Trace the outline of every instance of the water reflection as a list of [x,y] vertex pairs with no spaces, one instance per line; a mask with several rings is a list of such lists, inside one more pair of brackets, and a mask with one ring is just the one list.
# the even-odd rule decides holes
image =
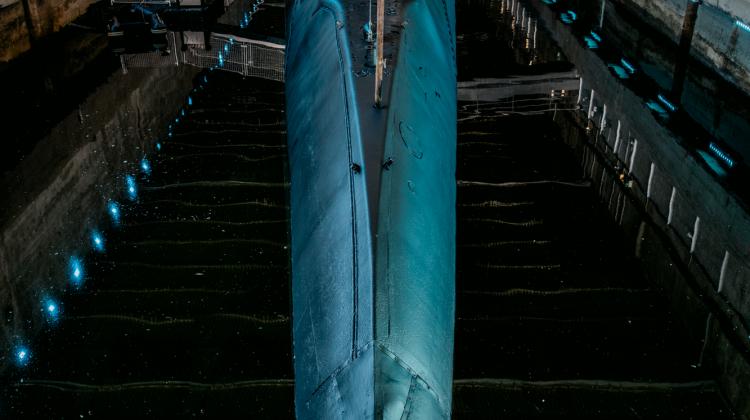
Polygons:
[[457,7],[458,26],[465,26],[466,30],[458,34],[457,40],[458,46],[459,81],[487,78],[503,77],[513,75],[539,75],[547,73],[566,72],[573,68],[556,45],[547,36],[542,36],[544,30],[538,26],[536,18],[530,14],[522,3],[516,0],[496,0],[482,3],[488,4],[485,9],[458,2]]
[[520,1],[513,0],[500,0],[487,3],[487,9],[480,13],[481,7],[458,2],[459,48],[459,70],[458,97],[460,109],[459,120],[483,118],[493,115],[534,114],[575,108],[574,95],[579,85],[579,80],[571,64],[565,60],[560,50],[544,35],[535,18]]
[[[580,37],[581,42],[607,63],[613,74],[644,99],[645,105],[669,128],[701,152],[718,157],[725,171],[737,170],[736,161],[745,160],[750,156],[750,142],[745,141],[750,135],[750,99],[738,86],[734,86],[723,77],[690,55],[689,43],[678,48],[663,48],[673,42],[661,33],[642,23],[642,18],[623,8],[615,7],[607,8],[605,14],[599,5],[571,0],[566,2],[556,2],[547,6],[556,11],[561,21],[570,9],[575,10],[578,18],[571,30]],[[741,53],[746,38],[750,41],[750,34],[730,30],[733,25],[717,17],[715,9],[706,7],[698,11],[696,25],[701,34],[707,32],[706,21],[715,22],[710,32],[735,40],[736,48],[730,55],[736,58]],[[729,166],[714,150],[734,161]]]

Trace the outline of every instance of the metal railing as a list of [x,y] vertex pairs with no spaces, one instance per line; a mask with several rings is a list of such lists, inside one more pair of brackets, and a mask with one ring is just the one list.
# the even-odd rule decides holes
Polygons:
[[257,77],[277,81],[284,81],[285,56],[285,45],[270,42],[236,37],[224,34],[212,34],[199,43],[191,43],[183,41],[183,37],[171,31],[167,36],[167,48],[163,50],[144,53],[120,55],[123,72],[131,68],[177,66],[181,64],[185,64],[203,68],[213,68],[241,74],[245,76]]
[[284,81],[285,46],[264,41],[236,38],[222,34],[213,34],[210,38],[210,50],[198,45],[188,45],[187,50],[182,53],[182,61],[187,64],[207,68],[212,67],[241,74],[245,76],[259,77],[271,80]]

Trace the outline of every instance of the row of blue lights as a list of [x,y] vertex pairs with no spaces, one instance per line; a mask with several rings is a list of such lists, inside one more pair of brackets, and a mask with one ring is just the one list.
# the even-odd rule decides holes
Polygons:
[[718,147],[715,143],[711,142],[709,145],[709,149],[726,164],[727,164],[729,168],[733,167],[735,163],[733,159],[729,156],[730,155]]
[[[77,255],[71,255],[68,262],[68,281],[74,289],[81,289],[86,275],[83,259]],[[60,317],[62,312],[62,304],[52,296],[44,296],[41,300],[41,310],[50,325],[54,325]],[[18,343],[14,349],[15,363],[19,368],[28,365],[33,353],[25,343]],[[106,213],[111,224],[115,227],[119,226],[122,216],[121,204],[115,200],[108,200],[106,207]],[[105,235],[99,229],[93,229],[90,234],[90,242],[91,250],[98,253],[104,253],[106,249]],[[125,178],[125,194],[130,201],[137,201],[138,189],[136,177],[129,173]],[[139,161],[140,172],[147,178],[153,170],[150,161],[145,157]],[[193,106],[193,97],[187,96],[187,107]],[[173,124],[168,126],[168,136],[172,137]],[[158,141],[155,145],[156,151],[161,151],[162,144]],[[178,114],[186,117],[187,110],[183,107]],[[204,75],[202,81],[204,85],[208,83],[208,78]],[[175,119],[175,123],[179,123],[179,117]],[[194,93],[198,89],[193,89]]]
[[[217,66],[213,67],[212,70],[217,67],[224,67],[225,61],[224,54],[228,55],[231,47],[234,43],[234,39],[233,37],[229,37],[227,41],[224,44],[218,55],[218,62]],[[208,80],[207,79],[204,75],[204,80]]]
[[676,112],[677,108],[674,104],[667,99],[661,94],[657,94],[657,99],[663,104],[672,112]]
[[263,4],[264,0],[256,0],[251,4],[252,10],[249,12],[244,12],[239,24],[240,28],[243,29],[247,27],[252,19],[252,17],[259,9],[259,5]]

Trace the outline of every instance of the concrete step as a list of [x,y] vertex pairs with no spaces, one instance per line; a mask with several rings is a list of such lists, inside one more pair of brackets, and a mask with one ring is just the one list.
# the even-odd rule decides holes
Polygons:
[[528,380],[593,379],[647,381],[686,381],[703,378],[704,373],[692,366],[698,361],[700,343],[687,342],[673,322],[650,313],[612,314],[603,313],[593,317],[582,317],[575,312],[542,317],[531,314],[517,315],[499,315],[495,312],[458,314],[456,328],[454,378],[511,378]]
[[117,418],[127,418],[131,419],[154,418],[158,419],[203,417],[214,418],[239,418],[294,419],[294,382],[290,379],[271,378],[260,380],[245,380],[233,382],[206,383],[187,381],[162,381],[130,382],[107,385],[95,385],[65,381],[33,380],[17,383],[5,390],[3,400],[8,401],[3,410],[10,418],[48,418],[69,419],[92,416],[112,419]]
[[153,200],[162,200],[167,199],[178,200],[209,204],[221,204],[263,200],[280,204],[285,204],[289,184],[285,181],[273,178],[262,180],[244,181],[232,179],[206,180],[199,180],[180,182],[166,182],[158,185],[150,184],[141,188],[138,193],[138,201],[143,203]]
[[279,265],[289,261],[288,240],[285,235],[273,239],[257,238],[243,238],[199,240],[148,240],[121,242],[114,244],[108,251],[106,258],[116,266],[119,262],[170,265],[180,265],[185,264],[196,265],[259,264]]
[[284,281],[279,282],[268,279],[251,279],[245,284],[237,284],[235,289],[228,288],[214,289],[208,281],[204,288],[157,288],[153,286],[148,289],[99,289],[86,294],[72,294],[66,299],[63,311],[78,316],[92,316],[104,312],[122,314],[137,314],[141,317],[154,320],[162,320],[203,316],[214,314],[227,313],[235,314],[250,313],[263,318],[277,318],[287,316],[290,312],[289,302],[290,290],[288,282]]
[[473,319],[485,317],[496,319],[504,317],[524,317],[568,319],[574,317],[582,319],[591,318],[626,318],[631,317],[654,318],[666,315],[664,299],[655,292],[648,289],[598,288],[582,288],[547,291],[528,289],[512,289],[500,292],[492,292],[465,289],[457,294],[457,313],[462,317]]
[[284,217],[278,217],[273,219],[230,222],[210,219],[206,220],[161,220],[124,223],[119,231],[109,234],[113,242],[118,239],[128,242],[144,240],[214,240],[231,239],[282,238],[287,236],[289,220]]
[[199,150],[197,153],[163,157],[154,162],[153,166],[158,169],[158,177],[144,186],[148,186],[152,183],[158,185],[197,181],[221,181],[225,180],[248,181],[269,181],[284,182],[284,170],[287,160],[286,154],[277,150],[266,150],[253,156],[227,151]]
[[166,148],[172,141],[182,145],[207,146],[223,146],[247,144],[249,141],[256,145],[265,145],[272,146],[284,144],[286,136],[286,130],[285,126],[273,127],[260,127],[254,128],[250,126],[238,127],[226,127],[206,125],[194,125],[176,132],[164,142],[162,147]]
[[[288,283],[290,276],[290,269],[288,263],[276,265],[260,264],[208,264],[202,265],[194,264],[172,265],[133,263],[106,264],[102,263],[89,270],[92,274],[83,282],[84,292],[102,289],[106,290],[129,289],[197,289],[209,287],[214,289],[235,290],[245,290],[249,284],[254,284],[254,288],[261,287],[262,293],[274,293],[279,283]],[[269,279],[265,282],[259,282],[255,279]]]
[[452,418],[460,419],[557,420],[567,419],[600,420],[682,419],[687,420],[729,420],[734,419],[719,395],[715,383],[711,381],[679,382],[639,382],[592,380],[567,380],[540,382],[509,379],[463,379],[454,381]]
[[208,144],[198,144],[184,143],[174,140],[162,144],[160,154],[166,157],[177,157],[202,153],[230,153],[250,157],[266,155],[281,154],[286,155],[286,145],[282,140],[277,144],[267,144],[267,140],[259,142],[255,139],[246,139],[246,142],[233,142],[226,144],[223,142],[214,145]]
[[233,203],[217,204],[196,203],[192,201],[178,200],[153,200],[143,203],[131,212],[126,214],[125,219],[131,223],[137,223],[176,220],[209,220],[229,222],[246,222],[254,220],[267,220],[287,215],[290,208],[285,204],[277,204],[260,198],[250,201]]
[[161,381],[174,380],[200,382],[218,382],[292,377],[291,338],[289,320],[286,316],[268,316],[252,313],[220,313],[169,319],[155,319],[139,314],[103,312],[90,315],[71,314],[60,320],[60,333],[40,338],[30,359],[33,369],[25,379],[59,380],[92,384],[114,384],[126,382]]

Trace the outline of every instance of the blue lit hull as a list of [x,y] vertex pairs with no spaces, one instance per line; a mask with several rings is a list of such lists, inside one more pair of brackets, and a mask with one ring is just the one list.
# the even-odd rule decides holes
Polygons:
[[390,61],[383,86],[384,108],[373,107],[374,80],[363,63],[367,55],[360,27],[367,21],[367,10],[358,2],[350,4],[335,0],[295,1],[289,10],[286,81],[288,134],[291,184],[292,286],[296,414],[300,419],[418,418],[433,419],[450,417],[452,373],[455,288],[455,183],[456,111],[455,22],[453,1],[427,0],[407,2],[388,16],[385,33],[398,39],[383,51]]

